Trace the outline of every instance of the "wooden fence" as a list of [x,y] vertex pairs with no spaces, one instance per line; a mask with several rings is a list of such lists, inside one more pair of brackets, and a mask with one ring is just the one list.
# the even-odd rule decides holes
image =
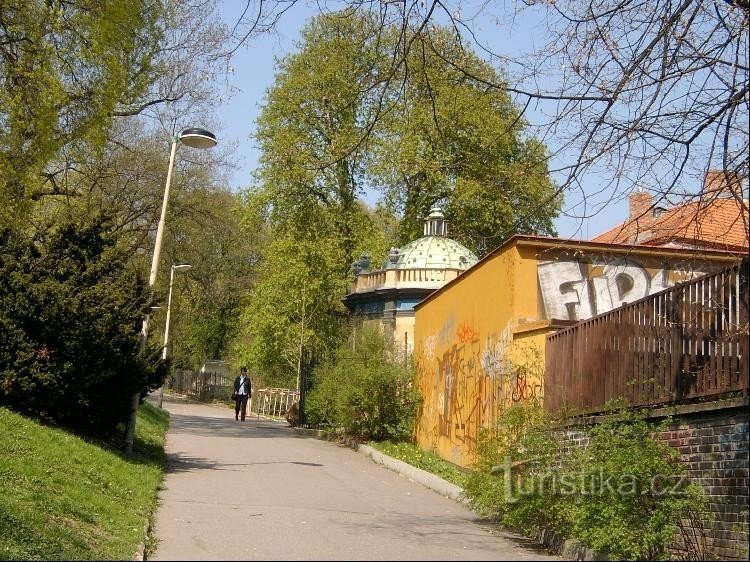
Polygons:
[[624,398],[631,406],[640,406],[693,401],[735,392],[747,395],[750,384],[748,357],[748,258],[741,263],[713,274],[686,282],[587,320],[548,336],[546,344],[546,368],[544,384],[544,404],[549,411],[569,407],[575,410],[594,412],[611,399]]

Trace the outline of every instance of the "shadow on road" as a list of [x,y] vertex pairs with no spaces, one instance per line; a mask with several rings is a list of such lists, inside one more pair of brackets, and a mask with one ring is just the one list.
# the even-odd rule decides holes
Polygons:
[[311,467],[320,467],[324,466],[323,464],[297,461],[277,461],[246,463],[227,463],[217,462],[203,458],[186,456],[176,453],[167,455],[167,473],[175,473],[198,470],[242,471],[242,468],[256,465],[289,464]]

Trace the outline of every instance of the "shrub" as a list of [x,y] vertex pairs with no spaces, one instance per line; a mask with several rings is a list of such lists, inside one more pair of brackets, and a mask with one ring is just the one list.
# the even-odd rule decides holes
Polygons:
[[144,355],[139,354],[141,322],[150,297],[147,285],[128,265],[128,253],[118,248],[105,219],[101,217],[81,224],[67,223],[34,239],[6,234],[0,247],[0,402],[22,412],[52,420],[69,427],[99,433],[110,433],[129,415],[131,395],[159,387],[167,371],[156,347],[150,347]]
[[386,440],[401,441],[410,439],[419,402],[418,393],[412,387],[413,372],[410,365],[396,355],[391,340],[377,328],[365,327],[356,332],[351,342],[339,348],[332,359],[320,365],[314,372],[314,388],[305,399],[305,411],[308,422],[319,427],[329,427],[343,431],[347,435],[363,440]]
[[562,447],[566,440],[565,427],[548,419],[538,405],[514,405],[501,415],[497,426],[483,436],[478,449],[478,460],[466,486],[466,494],[478,509],[496,515],[503,524],[530,533],[548,527],[564,537],[575,537],[594,550],[605,553],[612,559],[669,559],[668,548],[675,538],[680,519],[704,510],[704,500],[699,486],[685,484],[685,469],[679,462],[677,451],[652,436],[656,428],[641,416],[626,410],[611,411],[603,421],[585,429],[588,445]]
[[643,419],[634,414],[623,412],[615,414],[590,429],[588,447],[574,451],[572,463],[576,468],[574,474],[583,482],[591,482],[596,491],[572,503],[570,507],[571,530],[574,535],[596,550],[603,551],[622,559],[669,559],[667,548],[676,536],[678,521],[692,510],[702,510],[702,492],[698,486],[685,484],[685,469],[679,462],[677,451],[651,436],[655,428]]

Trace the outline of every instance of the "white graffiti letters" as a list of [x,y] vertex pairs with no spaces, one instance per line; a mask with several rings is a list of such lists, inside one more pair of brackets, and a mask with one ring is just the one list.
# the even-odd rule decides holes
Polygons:
[[[652,276],[641,264],[629,258],[606,256],[591,256],[592,265],[601,267],[601,274],[588,277],[584,274],[584,270],[588,265],[573,261],[554,261],[538,262],[538,275],[541,293],[547,319],[559,319],[582,320],[609,311],[626,303],[633,302],[671,286],[668,266],[664,266]],[[691,268],[691,277],[700,273],[696,270]]]
[[583,275],[579,264],[575,262],[565,261],[561,262],[538,262],[538,276],[547,318],[570,319],[584,319],[592,316],[592,312],[587,283],[586,279]]

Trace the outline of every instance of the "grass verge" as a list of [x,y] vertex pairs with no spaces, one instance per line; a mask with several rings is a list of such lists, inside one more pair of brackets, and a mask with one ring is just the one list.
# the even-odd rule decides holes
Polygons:
[[443,459],[434,453],[422,451],[414,444],[401,442],[397,443],[386,441],[380,442],[369,442],[368,445],[385,454],[440,477],[462,488],[465,487],[469,474],[458,466]]
[[165,462],[164,443],[169,420],[167,412],[146,402],[139,408],[133,457],[125,458],[121,452],[76,436],[61,429],[49,427],[0,407],[0,560],[132,560],[145,537],[145,526],[156,504],[158,489],[163,479]]

